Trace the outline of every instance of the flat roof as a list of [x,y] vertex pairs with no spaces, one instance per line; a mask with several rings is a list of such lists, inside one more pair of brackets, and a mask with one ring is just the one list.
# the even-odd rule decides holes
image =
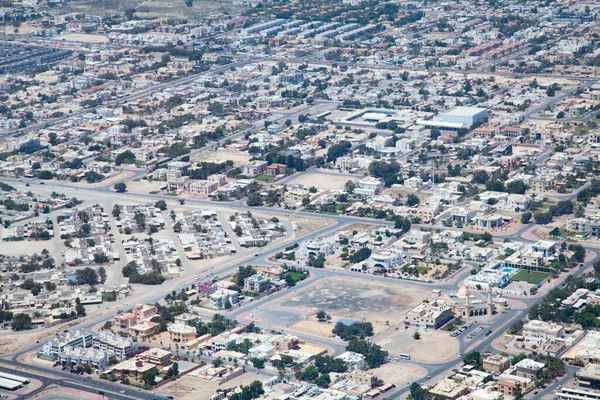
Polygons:
[[0,377],[0,387],[3,388],[11,390],[17,389],[24,384],[21,382],[16,381]]
[[448,122],[429,120],[419,120],[418,119],[417,124],[425,126],[444,127],[461,129],[459,128],[465,128],[468,126],[465,124],[453,122]]
[[445,113],[443,114],[445,115],[456,116],[474,116],[482,112],[487,111],[487,109],[486,108],[476,107],[457,107],[452,110]]

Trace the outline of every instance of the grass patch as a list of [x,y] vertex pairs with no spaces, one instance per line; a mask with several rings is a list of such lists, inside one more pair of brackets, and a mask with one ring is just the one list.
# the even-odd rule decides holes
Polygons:
[[262,174],[254,178],[257,180],[267,182],[271,182],[275,180],[275,176],[264,174]]
[[533,271],[522,270],[512,277],[512,281],[517,281],[526,282],[532,284],[536,284],[547,279],[550,275],[549,273]]
[[424,266],[417,266],[416,268],[420,275],[423,275],[428,273],[429,270],[430,269]]

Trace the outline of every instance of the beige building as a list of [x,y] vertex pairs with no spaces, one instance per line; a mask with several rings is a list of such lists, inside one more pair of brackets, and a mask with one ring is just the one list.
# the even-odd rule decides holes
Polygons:
[[503,372],[510,367],[510,357],[506,356],[503,356],[499,354],[493,354],[483,359],[483,367],[484,371],[491,373],[496,373],[498,374]]
[[442,300],[437,300],[430,303],[421,303],[411,310],[405,315],[405,324],[432,327],[436,329],[443,325],[448,321],[453,318],[454,315],[451,308],[447,306]]
[[194,327],[180,323],[172,323],[167,326],[167,330],[169,334],[169,338],[171,342],[178,343],[186,343],[195,339],[196,337],[196,330]]

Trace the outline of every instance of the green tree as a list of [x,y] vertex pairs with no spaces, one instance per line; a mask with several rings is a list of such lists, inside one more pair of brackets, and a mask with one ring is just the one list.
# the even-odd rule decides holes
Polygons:
[[115,189],[117,193],[122,193],[126,191],[127,185],[123,182],[119,182],[114,185],[114,189]]
[[29,315],[25,314],[18,314],[14,316],[12,320],[11,325],[12,330],[18,331],[27,330],[31,329],[32,323],[31,317]]

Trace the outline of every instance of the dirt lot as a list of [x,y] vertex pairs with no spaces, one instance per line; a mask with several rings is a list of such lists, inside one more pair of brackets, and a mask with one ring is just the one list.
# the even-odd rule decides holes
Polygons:
[[41,393],[31,397],[31,399],[42,400],[85,400],[89,399],[94,400],[99,400],[106,397],[97,394],[75,389],[64,388],[55,388],[44,391]]
[[426,375],[426,369],[414,365],[406,364],[402,364],[394,362],[391,362],[374,369],[368,370],[374,375],[381,379],[385,382],[394,384],[398,387],[402,387],[413,382]]
[[389,352],[391,356],[397,356],[400,354],[410,354],[412,360],[425,363],[439,363],[456,357],[458,353],[459,349],[458,341],[454,338],[450,337],[448,332],[442,331],[435,331],[430,329],[426,332],[420,328],[421,339],[416,341],[413,337],[415,328],[403,329],[401,326],[400,329],[385,334],[380,338],[374,339],[375,342]]
[[339,190],[344,189],[345,183],[349,180],[355,182],[359,180],[359,176],[336,175],[335,173],[321,173],[318,172],[314,173],[302,173],[292,179],[287,183],[292,184],[301,184],[308,187],[314,186],[319,189],[324,190]]
[[[403,320],[404,312],[413,307],[426,297],[428,292],[413,288],[408,290],[400,285],[367,282],[361,279],[336,279],[324,279],[303,290],[298,290],[278,301],[254,311],[254,315],[258,323],[262,322],[271,326],[286,326],[291,329],[327,337],[331,337],[331,331],[336,320],[343,317],[347,317],[362,321],[367,321],[373,324],[375,332],[380,332],[387,327],[386,321],[393,325]],[[319,310],[324,310],[333,317],[330,324],[320,323],[314,319],[314,314]]]
[[193,1],[193,7],[186,7],[184,1],[180,0],[168,0],[164,1],[156,0],[151,0],[147,1],[141,0],[98,0],[94,1],[65,6],[60,8],[61,14],[65,14],[71,12],[77,12],[94,15],[102,15],[118,13],[123,14],[125,10],[132,8],[136,10],[136,16],[142,18],[165,17],[177,17],[191,19],[198,19],[212,14],[221,13],[235,14],[244,9],[244,7],[235,5],[228,3],[200,0]]
[[298,216],[294,216],[287,218],[293,225],[295,236],[300,237],[307,234],[319,229],[323,228],[329,225],[329,223],[326,219],[309,218]]
[[213,162],[217,161],[230,160],[234,162],[234,166],[238,167],[246,163],[253,157],[248,154],[236,153],[230,153],[223,151],[211,151],[202,153],[194,157],[192,157],[192,161],[205,162]]
[[266,381],[268,377],[261,375],[256,375],[247,373],[221,385],[199,378],[191,376],[185,376],[156,390],[156,393],[174,396],[178,400],[200,400],[209,399],[219,389],[227,389],[236,387],[240,385],[247,385],[256,380]]
[[92,43],[109,43],[108,37],[101,35],[80,34],[70,33],[56,37],[57,40],[62,40],[75,42]]

